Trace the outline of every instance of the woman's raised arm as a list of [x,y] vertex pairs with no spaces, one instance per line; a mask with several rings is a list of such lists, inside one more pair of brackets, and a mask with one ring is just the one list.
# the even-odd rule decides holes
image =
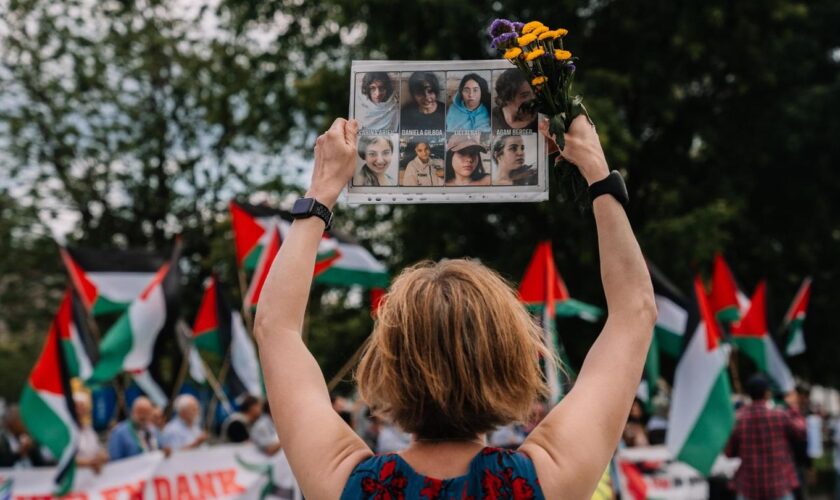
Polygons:
[[[373,453],[332,408],[325,380],[316,361],[303,343],[301,337],[302,324],[310,290],[318,246],[323,234],[325,224],[318,216],[294,221],[275,259],[261,293],[255,321],[255,330],[268,398],[279,437],[295,476],[307,499],[337,499],[354,466]],[[314,198],[331,209],[354,172],[358,123],[338,118],[326,133],[317,138],[312,180],[307,197]]]
[[[623,207],[612,196],[606,195],[594,199],[593,209],[597,227],[602,281],[607,302],[608,316],[605,326],[587,356],[572,390],[548,415],[520,448],[533,458],[546,498],[590,498],[618,443],[640,380],[656,317],[652,285],[646,264]],[[586,118],[580,115],[573,123],[565,137],[566,141],[563,157],[577,166],[590,185],[606,177],[609,171],[597,134]]]

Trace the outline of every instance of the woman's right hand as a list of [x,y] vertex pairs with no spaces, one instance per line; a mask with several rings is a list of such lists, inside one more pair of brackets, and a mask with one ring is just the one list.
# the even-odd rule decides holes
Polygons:
[[307,197],[312,197],[328,207],[332,208],[342,190],[348,183],[354,174],[356,163],[356,142],[359,125],[357,121],[338,118],[333,123],[329,130],[317,138],[315,146],[315,158],[310,187],[307,193]]
[[[563,159],[577,166],[589,185],[601,180],[609,175],[609,168],[595,128],[584,115],[579,115],[573,120],[568,132],[564,134],[565,142],[565,147],[560,153]],[[554,143],[554,136],[549,133],[549,122],[547,118],[540,121],[539,131]]]

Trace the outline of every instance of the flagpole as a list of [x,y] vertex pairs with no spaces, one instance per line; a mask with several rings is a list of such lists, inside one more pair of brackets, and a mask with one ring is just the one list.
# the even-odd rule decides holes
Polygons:
[[369,341],[369,336],[359,347],[353,355],[339,370],[332,378],[327,385],[329,391],[332,391],[349,371],[357,364],[363,353]]
[[247,294],[248,289],[246,276],[244,270],[240,268],[238,271],[238,278],[241,296],[242,298],[242,314],[245,321],[247,331],[253,338],[253,317],[249,309],[246,305],[244,300]]
[[[211,427],[215,419],[215,410],[218,402],[220,401],[226,412],[232,413],[233,409],[218,380],[213,374],[203,359],[199,359],[202,365],[206,374],[208,383],[215,394],[208,407],[209,417],[205,420],[208,429]],[[227,358],[224,365],[220,371],[220,377],[226,372]]]
[[[182,361],[173,389],[170,399],[173,403],[182,388],[188,371],[189,363],[189,352],[182,352]],[[167,419],[171,416],[174,404],[169,404],[165,415]]]

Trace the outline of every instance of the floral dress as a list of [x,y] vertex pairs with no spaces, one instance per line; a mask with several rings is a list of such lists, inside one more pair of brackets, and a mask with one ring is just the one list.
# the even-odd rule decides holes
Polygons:
[[371,457],[357,466],[350,476],[341,496],[342,500],[545,500],[532,461],[524,453],[503,449],[486,447],[472,460],[466,475],[444,480],[424,476],[417,473],[398,454],[388,454]]

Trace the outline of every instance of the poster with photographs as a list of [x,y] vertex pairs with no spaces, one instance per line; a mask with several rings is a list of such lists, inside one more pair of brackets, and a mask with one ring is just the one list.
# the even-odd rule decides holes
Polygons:
[[515,67],[505,60],[433,62],[354,61],[352,65],[350,115],[360,123],[356,172],[348,188],[347,202],[355,204],[383,203],[529,202],[543,201],[548,198],[548,173],[544,139],[537,131],[537,116],[530,105],[534,98],[530,85]]

